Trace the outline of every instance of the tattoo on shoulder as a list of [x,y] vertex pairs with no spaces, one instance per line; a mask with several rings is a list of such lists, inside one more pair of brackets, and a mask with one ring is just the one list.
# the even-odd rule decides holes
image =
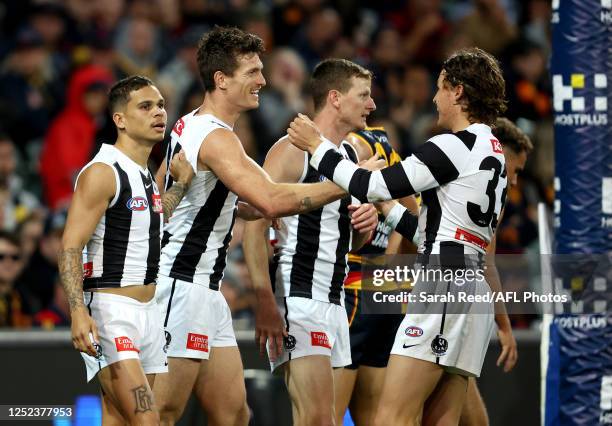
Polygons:
[[145,385],[141,385],[141,386],[134,388],[131,390],[135,399],[135,414],[152,411],[153,407],[153,398],[151,392]]

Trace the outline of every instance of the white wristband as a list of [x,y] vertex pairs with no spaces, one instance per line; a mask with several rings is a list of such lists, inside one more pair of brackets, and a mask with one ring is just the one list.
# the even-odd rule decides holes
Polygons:
[[407,208],[402,205],[398,203],[390,210],[389,215],[386,215],[385,224],[387,226],[394,230],[401,219]]

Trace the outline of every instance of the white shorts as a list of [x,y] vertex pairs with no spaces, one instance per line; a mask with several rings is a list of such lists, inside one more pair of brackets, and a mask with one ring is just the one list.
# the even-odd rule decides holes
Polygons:
[[145,374],[164,373],[168,371],[166,355],[163,350],[164,344],[164,335],[155,298],[148,302],[143,303],[129,297],[102,292],[84,292],[84,301],[98,329],[99,338],[98,353],[96,357],[81,353],[86,365],[87,373],[87,381],[91,380],[101,369],[116,362],[128,359],[139,359]]
[[[468,376],[479,377],[494,326],[494,313],[493,304],[484,304],[480,303],[469,308],[461,307],[468,312],[464,313],[436,313],[410,313],[411,304],[407,305],[409,311],[404,318],[397,332],[391,354],[400,355],[420,359],[441,365],[447,372]],[[479,295],[491,290],[485,282],[477,291]]]
[[230,308],[220,291],[212,290],[204,286],[164,276],[158,275],[156,297],[161,313],[161,319],[165,332],[166,344],[165,349],[169,357],[208,359],[210,354],[210,349],[214,347],[225,347],[238,346],[234,333]]
[[341,367],[351,364],[351,356],[350,339],[348,319],[344,307],[331,303],[300,297],[277,298],[278,308],[286,323],[288,333],[288,337],[284,339],[283,352],[275,362],[270,362],[272,372],[284,363],[296,358],[315,355],[323,355],[330,356],[332,367]]

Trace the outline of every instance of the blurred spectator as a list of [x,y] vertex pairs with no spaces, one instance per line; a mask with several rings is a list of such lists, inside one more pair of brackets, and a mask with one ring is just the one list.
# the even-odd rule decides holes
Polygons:
[[443,41],[451,30],[451,26],[446,20],[442,13],[440,0],[412,0],[404,3],[404,7],[388,14],[389,21],[394,24],[403,36],[403,46],[402,55],[408,60],[426,65],[431,71],[436,71],[444,58],[442,49]]
[[49,67],[48,54],[44,47],[43,40],[39,33],[28,27],[23,27],[17,34],[15,42],[15,48],[2,65],[0,76],[0,120],[21,151],[26,153],[26,144],[35,139],[42,138],[48,126],[50,119],[60,106],[62,95],[58,96],[54,71]]
[[545,57],[548,57],[550,53],[550,47],[551,28],[550,24],[551,18],[551,2],[547,0],[530,0],[524,8],[525,21],[522,33],[527,39],[535,43],[543,49]]
[[199,26],[190,28],[183,34],[178,43],[178,47],[175,58],[162,68],[157,79],[158,88],[160,89],[166,101],[166,108],[169,126],[170,130],[181,115],[181,107],[184,103],[189,90],[194,84],[199,83],[199,74],[197,62],[197,46],[200,38],[208,29],[208,27]]
[[540,120],[551,116],[551,93],[546,66],[546,61],[543,50],[536,44],[524,38],[520,38],[508,48],[509,64],[509,69],[505,72],[508,101],[507,117],[512,120],[520,118],[525,118],[536,122]]
[[315,12],[311,15],[305,27],[297,35],[293,45],[297,50],[306,64],[308,70],[312,70],[318,62],[330,56],[336,41],[342,33],[342,22],[337,11],[331,8],[326,8]]
[[276,141],[285,135],[288,125],[298,112],[303,112],[305,108],[305,103],[303,91],[307,76],[304,62],[292,48],[280,48],[275,50],[266,62],[265,71],[267,84],[260,92],[260,106],[250,113],[255,131],[259,153],[263,156]]
[[373,47],[372,46],[371,62],[368,67],[373,72],[375,77],[372,82],[372,95],[376,102],[377,108],[381,108],[387,111],[390,103],[390,98],[394,93],[398,93],[400,88],[400,80],[401,68],[405,58],[402,52],[401,38],[399,32],[393,27],[389,26],[385,26],[375,35]]
[[147,76],[152,79],[156,78],[160,61],[163,54],[162,43],[161,37],[151,21],[143,18],[134,18],[124,23],[119,31],[115,40],[115,48],[117,52],[116,63],[119,78],[123,78],[134,74]]
[[43,2],[35,5],[29,16],[29,23],[32,28],[40,34],[44,45],[50,52],[65,53],[64,37],[66,29],[65,12],[63,6],[57,3],[49,2]]
[[390,114],[392,119],[396,124],[400,132],[403,150],[400,152],[405,156],[409,154],[419,145],[426,141],[433,121],[437,120],[433,100],[433,80],[427,69],[421,65],[414,65],[406,67],[401,84],[401,90],[395,104],[391,109]]
[[59,211],[48,216],[45,221],[44,228],[44,233],[36,249],[32,255],[22,273],[16,281],[16,286],[22,294],[28,295],[28,299],[33,312],[35,312],[48,306],[52,301],[54,290],[54,286],[59,276],[58,265],[58,256],[61,246],[61,240],[65,224],[67,211]]
[[17,154],[13,143],[7,134],[0,134],[0,203],[3,207],[3,220],[0,224],[0,229],[13,232],[12,231],[31,214],[40,208],[40,204],[37,198],[32,194],[24,189],[21,178],[16,174]]
[[473,12],[460,21],[458,25],[473,41],[475,45],[494,55],[499,55],[502,51],[517,35],[517,29],[510,19],[500,0],[474,0],[475,5]]
[[324,0],[290,0],[281,2],[274,2],[274,6],[271,12],[272,20],[272,27],[274,34],[274,39],[278,45],[286,45],[289,41],[294,40],[303,25],[311,14],[320,8]]
[[70,309],[69,304],[59,277],[58,276],[54,288],[54,293],[52,303],[46,308],[41,310],[34,315],[34,325],[49,330],[59,327],[70,327]]
[[15,281],[23,266],[21,252],[18,239],[14,235],[0,230],[0,327],[12,327],[19,328],[28,327],[32,324],[32,319],[30,315],[30,310],[26,300],[14,286]]
[[92,3],[94,11],[94,17],[93,36],[98,39],[112,40],[116,35],[117,30],[120,25],[122,17],[124,16],[126,7],[125,0],[93,0]]
[[[242,23],[241,28],[245,31],[257,35],[263,40],[266,50],[271,51],[274,47],[274,38],[273,31],[267,18],[266,15],[258,11],[254,11],[247,15]],[[287,35],[283,36],[287,38]]]
[[23,222],[20,223],[17,229],[17,234],[20,240],[24,264],[28,263],[31,257],[37,249],[40,241],[44,233],[44,226],[45,218],[42,211],[38,210],[28,215]]
[[113,81],[112,75],[108,69],[92,65],[81,68],[74,73],[69,84],[66,107],[52,123],[46,137],[41,158],[40,168],[45,192],[45,199],[52,210],[68,203],[72,195],[74,180],[78,172],[91,159],[96,131],[100,127],[100,122],[105,119],[105,111],[107,104],[107,88]]

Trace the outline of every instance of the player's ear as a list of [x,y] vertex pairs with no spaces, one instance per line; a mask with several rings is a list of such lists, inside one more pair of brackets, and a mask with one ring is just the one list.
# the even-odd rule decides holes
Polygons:
[[116,111],[112,114],[112,118],[114,123],[118,130],[124,130],[125,128],[125,117],[123,113],[121,112]]
[[213,79],[215,83],[215,87],[220,89],[222,90],[226,90],[227,88],[227,82],[226,75],[221,71],[216,71],[213,76]]
[[464,93],[464,86],[461,84],[458,85],[453,87],[453,93],[455,97],[455,100],[459,100],[462,96]]
[[328,102],[335,108],[339,108],[340,104],[341,93],[337,90],[330,90],[328,93]]

